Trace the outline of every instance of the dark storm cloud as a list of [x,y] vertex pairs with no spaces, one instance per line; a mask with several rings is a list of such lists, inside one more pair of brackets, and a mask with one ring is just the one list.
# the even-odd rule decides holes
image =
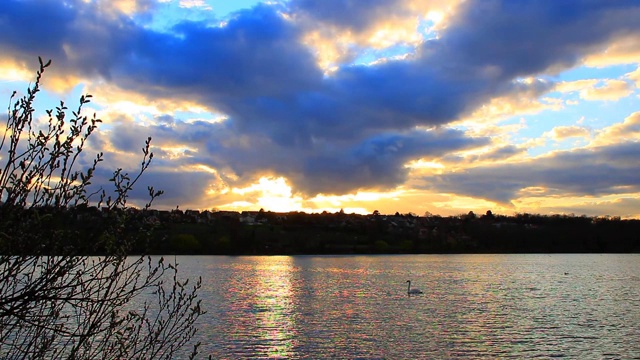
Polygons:
[[127,57],[131,52],[132,41],[140,36],[141,31],[124,15],[115,16],[101,14],[97,6],[79,1],[34,0],[36,1],[7,0],[0,3],[0,53],[4,56],[10,56],[26,64],[34,64],[37,56],[54,60],[56,69],[60,73],[64,72],[79,76],[92,76],[99,75],[109,79],[113,67],[117,65],[121,57]]
[[516,198],[519,191],[528,187],[545,187],[551,193],[565,195],[591,195],[595,196],[619,193],[623,187],[625,192],[640,192],[640,162],[637,157],[640,152],[640,143],[630,142],[596,148],[562,152],[552,156],[544,157],[517,164],[501,164],[479,167],[460,172],[424,179],[433,190],[462,194],[507,203]]
[[110,138],[111,144],[117,149],[124,152],[135,152],[144,145],[144,141],[146,138],[140,135],[145,133],[139,130],[145,131],[142,129],[135,129],[128,127],[120,125],[116,125],[111,132],[113,134]]
[[332,25],[342,28],[360,31],[370,26],[377,21],[388,17],[404,1],[400,0],[368,0],[365,5],[356,1],[348,0],[297,0],[291,2],[291,11],[295,14],[303,14],[310,19]]
[[[548,70],[572,66],[586,54],[602,47],[613,36],[639,30],[640,4],[636,1],[585,1],[578,4],[560,1],[466,1],[438,38],[424,42],[410,57],[369,66],[343,66],[326,77],[309,50],[301,42],[304,27],[280,15],[280,11],[306,12],[325,22],[360,29],[375,21],[395,1],[377,1],[355,8],[354,2],[340,1],[324,2],[305,0],[278,6],[260,5],[233,15],[225,26],[185,21],[166,33],[140,26],[124,14],[101,14],[96,4],[73,1],[36,0],[30,1],[7,0],[0,2],[0,48],[1,54],[32,62],[36,55],[53,58],[55,66],[81,76],[99,75],[121,87],[154,96],[195,101],[228,115],[225,125],[208,126],[184,123],[178,128],[161,121],[162,127],[144,130],[190,143],[200,149],[196,160],[218,167],[227,167],[244,176],[270,170],[289,177],[295,187],[309,193],[345,192],[364,187],[389,187],[401,183],[407,175],[402,163],[487,143],[485,139],[470,139],[445,131],[415,132],[416,125],[431,128],[446,125],[492,98],[524,90],[543,95],[552,85],[544,82],[523,83],[515,80]],[[487,196],[507,200],[523,185],[506,169],[502,175],[508,182]],[[112,138],[115,146],[129,151],[131,135],[120,129],[124,135]],[[476,179],[450,177],[461,182],[459,188],[470,192]],[[571,167],[553,171],[565,174],[565,181],[573,181]],[[398,149],[389,144],[403,144]]]
[[454,155],[446,155],[441,158],[445,163],[454,164],[472,164],[476,162],[499,162],[521,154],[525,153],[527,149],[518,147],[513,145],[505,145],[507,146],[496,147],[485,153],[467,155],[463,156],[458,154]]
[[[136,134],[146,133],[154,139],[152,143],[157,149],[155,163],[162,173],[156,174],[152,167],[146,175],[151,179],[164,176],[163,169],[174,166],[163,151],[162,147],[183,146],[195,148],[197,152],[188,151],[180,162],[184,165],[202,164],[215,168],[226,168],[249,181],[255,180],[251,173],[274,174],[284,176],[296,185],[296,190],[313,194],[317,193],[338,194],[365,186],[381,188],[392,187],[404,181],[407,173],[404,164],[410,160],[424,156],[439,157],[450,151],[486,145],[489,139],[467,139],[463,132],[454,130],[421,130],[392,134],[388,133],[362,139],[358,142],[319,142],[297,152],[278,152],[279,146],[266,137],[259,138],[255,137],[244,139],[237,136],[227,123],[211,123],[203,122],[187,123],[176,121],[171,128],[162,124],[145,127],[132,122],[118,124],[110,133],[111,142],[120,151],[136,154],[142,144],[134,141]],[[231,184],[240,187],[248,185],[242,178]]]
[[497,161],[507,159],[520,154],[525,153],[526,149],[517,147],[512,145],[503,146],[498,148],[493,149],[492,151],[485,155],[480,157],[480,159],[484,160]]
[[298,32],[271,7],[262,5],[253,9],[240,12],[223,27],[212,27],[202,22],[184,22],[173,27],[173,34],[144,31],[130,49],[130,55],[115,66],[114,73],[129,80],[125,85],[146,92],[149,85],[159,86],[165,91],[177,92],[178,96],[191,95],[201,100],[211,101],[224,109],[225,102],[238,98],[256,97],[275,98],[317,86],[322,76],[321,71],[316,67],[311,53],[298,42]]
[[[316,151],[306,159],[303,168],[304,178],[313,178],[318,180],[312,182],[304,181],[300,178],[299,183],[304,191],[311,194],[320,192],[341,194],[356,189],[365,184],[382,188],[390,188],[405,181],[407,173],[404,165],[411,160],[424,157],[438,157],[448,152],[488,144],[487,139],[478,139],[472,140],[465,138],[462,132],[452,130],[438,131],[419,131],[397,134],[388,133],[365,139],[361,142],[344,149],[334,149],[323,152]],[[337,174],[331,178],[327,178],[324,174]],[[290,177],[296,181],[296,174],[292,173]]]
[[[76,20],[77,15],[73,8],[62,6],[59,2],[47,1],[26,3],[21,1],[5,1],[0,4],[0,47],[3,53],[10,53],[32,63],[39,55],[63,58],[62,41],[69,36],[69,25]],[[52,26],[52,24],[61,24],[61,26]]]
[[636,1],[583,1],[579,3],[562,1],[494,0],[480,0],[464,2],[459,12],[442,35],[442,41],[426,42],[424,50],[432,53],[439,58],[447,58],[449,67],[461,70],[466,69],[472,72],[487,70],[496,72],[497,79],[506,80],[537,73],[550,68],[559,67],[563,68],[574,65],[582,56],[602,46],[604,42],[615,36],[640,29],[640,24],[636,20],[640,15],[640,4]]
[[[157,165],[152,165],[151,170],[143,175],[144,177],[141,182],[153,184],[155,190],[163,190],[164,194],[158,198],[157,202],[165,207],[174,208],[186,203],[199,203],[208,186],[211,182],[211,174],[201,171],[191,171],[187,172],[183,171],[176,172],[171,169],[166,169],[152,168]],[[149,200],[148,192],[146,187],[139,186],[134,188],[132,194],[132,198],[142,205]]]
[[[148,188],[146,184],[152,184],[155,191],[162,190],[165,192],[153,203],[164,208],[172,208],[187,203],[198,203],[202,196],[211,182],[211,175],[205,172],[197,171],[184,172],[159,167],[157,160],[141,177],[139,181],[128,194],[128,203],[140,207],[146,205],[150,199]],[[113,164],[107,155],[107,165],[98,168],[88,192],[99,194],[103,189],[107,195],[113,198],[117,196],[112,182],[107,181],[113,176],[113,169],[107,167]],[[132,177],[138,174],[139,169],[126,167],[122,170]],[[134,154],[132,159],[142,159],[142,155]],[[94,195],[96,201],[98,196]]]

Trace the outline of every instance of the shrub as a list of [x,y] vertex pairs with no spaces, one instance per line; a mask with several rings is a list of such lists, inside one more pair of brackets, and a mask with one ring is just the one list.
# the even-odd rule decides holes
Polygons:
[[[103,153],[97,154],[88,167],[81,169],[81,154],[88,139],[98,127],[100,120],[82,115],[82,107],[90,102],[91,95],[83,95],[71,119],[67,117],[68,109],[62,101],[55,111],[48,109],[48,125],[38,127],[34,101],[40,89],[41,77],[52,61],[44,63],[40,57],[36,80],[22,98],[12,94],[5,128],[1,129],[0,152],[0,358],[16,358],[45,359],[65,358],[72,359],[173,358],[183,351],[195,357],[199,344],[192,344],[196,320],[203,314],[197,294],[201,286],[200,278],[194,284],[178,279],[178,264],[141,255],[129,256],[132,248],[143,241],[148,232],[136,222],[137,231],[132,231],[133,217],[126,204],[129,193],[151,163],[150,137],[145,143],[140,169],[132,176],[120,169],[115,170],[110,181],[114,188],[111,196],[103,188],[90,193],[90,185],[98,166],[103,160]],[[89,244],[82,239],[80,231],[67,221],[77,215],[80,209],[100,214],[104,221],[96,242]],[[149,187],[150,199],[144,210],[149,209],[154,199],[163,193]],[[99,256],[89,256],[97,251],[101,252]]]

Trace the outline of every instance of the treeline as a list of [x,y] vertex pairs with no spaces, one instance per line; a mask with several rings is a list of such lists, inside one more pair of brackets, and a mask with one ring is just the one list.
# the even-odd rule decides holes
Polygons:
[[232,217],[217,218],[209,223],[187,222],[174,222],[164,223],[157,229],[156,250],[160,253],[203,254],[336,254],[425,253],[609,253],[640,252],[640,221],[615,218],[600,218],[522,214],[514,216],[489,216],[421,217],[410,215],[366,215],[290,213],[285,216],[270,216],[267,212],[265,220],[249,224]]
[[[519,214],[510,216],[487,214],[480,216],[471,213],[461,216],[444,217],[407,214],[383,215],[379,214],[363,215],[339,213],[310,214],[299,212],[282,213],[264,212],[185,212],[179,211],[163,212],[149,211],[130,211],[116,216],[127,216],[126,226],[115,230],[118,234],[126,235],[134,245],[131,253],[172,254],[259,255],[282,254],[366,254],[399,253],[616,253],[640,252],[640,220],[623,220],[619,218],[558,215]],[[72,247],[90,255],[111,251],[109,235],[114,233],[110,219],[115,215],[92,208],[63,210],[32,209],[29,216],[38,218],[40,231],[54,232],[63,230],[70,235],[65,242],[43,252],[55,254],[65,247]],[[11,243],[10,239],[0,238],[0,249],[5,253],[42,252],[37,243]]]

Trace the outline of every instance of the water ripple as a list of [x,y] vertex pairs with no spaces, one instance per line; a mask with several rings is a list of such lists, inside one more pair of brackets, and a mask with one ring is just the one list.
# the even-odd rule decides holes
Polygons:
[[[421,256],[288,257],[186,257],[181,259],[183,267],[204,278],[205,290],[203,296],[209,311],[201,323],[198,335],[203,343],[203,353],[218,359],[354,359],[481,358],[560,358],[601,359],[638,358],[640,351],[640,279],[640,255],[517,255]],[[407,278],[426,293],[418,296],[406,296]]]

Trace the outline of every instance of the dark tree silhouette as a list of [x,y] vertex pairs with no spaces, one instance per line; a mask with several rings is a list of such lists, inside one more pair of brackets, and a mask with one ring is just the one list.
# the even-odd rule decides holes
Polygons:
[[[41,77],[51,63],[40,61],[36,79],[23,97],[11,96],[6,124],[0,137],[0,359],[139,359],[173,358],[182,352],[195,356],[198,344],[190,344],[196,330],[194,323],[203,312],[197,297],[200,280],[191,285],[177,277],[177,264],[143,256],[129,257],[133,245],[143,240],[148,229],[143,226],[132,232],[133,217],[128,210],[127,201],[129,193],[151,163],[150,138],[146,141],[140,168],[133,176],[118,168],[109,181],[113,186],[113,193],[101,189],[90,194],[89,189],[97,167],[103,160],[103,153],[98,154],[86,169],[82,169],[82,150],[101,120],[82,115],[82,107],[90,101],[91,95],[82,96],[77,110],[68,119],[67,108],[62,101],[56,109],[47,111],[48,123],[41,127],[35,120],[34,100],[40,89]],[[103,216],[106,220],[98,241],[90,245],[84,243],[77,230],[65,223],[72,208],[79,217],[78,209],[104,206]],[[150,187],[148,209],[154,199],[162,193]],[[101,256],[86,256],[98,250]]]

